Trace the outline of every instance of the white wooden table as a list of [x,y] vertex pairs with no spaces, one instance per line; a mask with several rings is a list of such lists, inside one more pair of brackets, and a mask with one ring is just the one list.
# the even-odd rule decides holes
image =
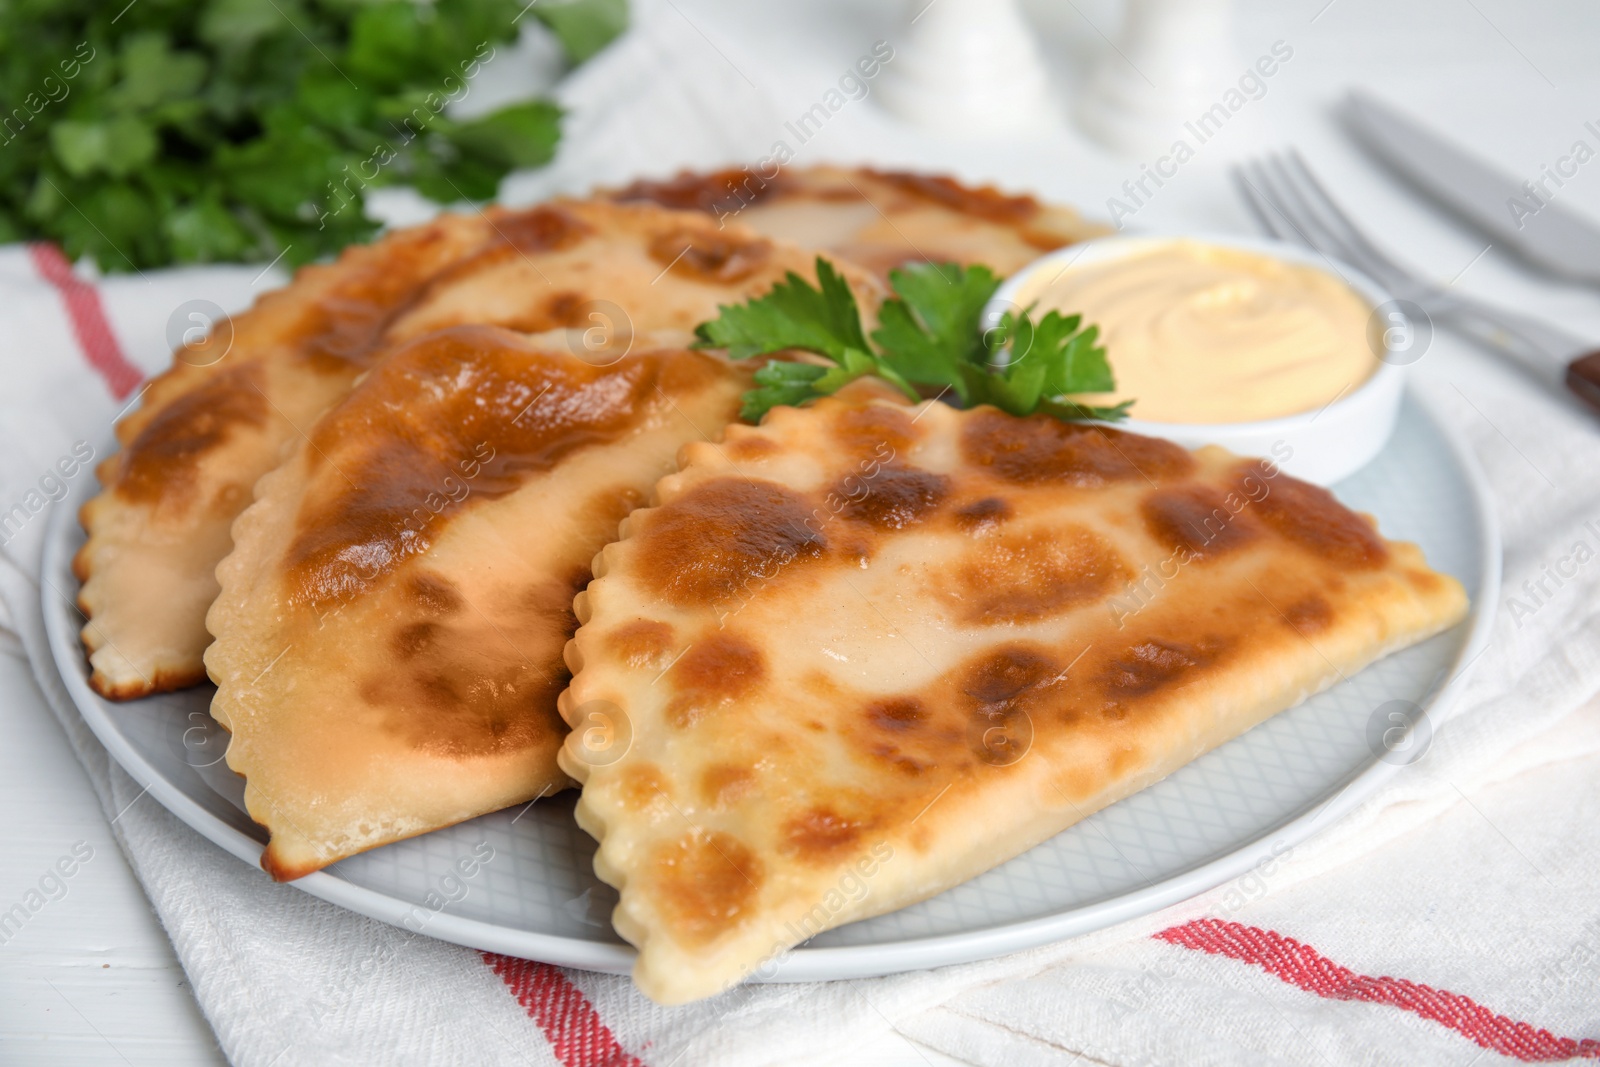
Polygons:
[[[1353,149],[1328,116],[1328,106],[1354,83],[1376,90],[1499,159],[1511,173],[1532,177],[1584,135],[1584,120],[1600,120],[1600,72],[1593,63],[1600,13],[1583,0],[1525,5],[1509,0],[1331,0],[1244,3],[1237,48],[1246,61],[1285,40],[1295,54],[1262,98],[1139,211],[1139,226],[1249,230],[1249,223],[1226,182],[1229,159],[1282,143],[1305,149],[1348,205],[1416,265],[1470,290],[1548,317],[1600,339],[1600,294],[1539,279],[1417,200]],[[14,697],[32,683],[15,653],[0,653],[0,909],[9,908],[77,846],[94,852],[64,883],[67,890],[0,945],[0,1063],[218,1064],[223,1060],[166,939],[120,853],[86,779],[56,724]],[[676,7],[736,63],[781,71],[798,111],[871,41],[895,33],[904,12],[897,0],[863,4],[824,0],[784,5],[741,5],[732,0],[678,0]],[[971,178],[1002,178],[1010,187],[1035,189],[1099,215],[1146,160],[1117,158],[1068,131],[981,144],[930,141],[909,131],[885,140],[881,128],[843,115],[818,144],[816,159],[927,158]],[[1066,92],[1116,28],[1118,12],[1111,0],[1037,1],[1028,6]],[[858,1063],[954,1063],[892,1036],[856,1053]],[[1564,201],[1600,219],[1600,163],[1593,163],[1562,189]]]

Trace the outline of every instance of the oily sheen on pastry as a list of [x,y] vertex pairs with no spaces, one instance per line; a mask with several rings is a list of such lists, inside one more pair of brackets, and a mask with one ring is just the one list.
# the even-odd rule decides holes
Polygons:
[[637,182],[612,194],[623,201],[650,201],[674,208],[705,211],[723,222],[739,223],[767,236],[829,250],[837,256],[886,276],[890,269],[912,260],[986,265],[1002,276],[1012,273],[1047,251],[1110,232],[1106,227],[1085,220],[1070,208],[1042,203],[1030,196],[1005,194],[990,186],[974,187],[944,176],[901,171],[818,166],[784,169],[768,177],[759,168],[731,169],[702,173],[684,172],[671,179]]
[[213,569],[229,551],[232,520],[249,504],[256,480],[276,466],[286,445],[305,440],[316,417],[395,344],[447,326],[487,323],[529,332],[557,330],[574,353],[670,330],[683,342],[697,323],[716,315],[718,306],[766,291],[789,270],[809,272],[814,256],[732,225],[720,227],[700,213],[675,212],[650,204],[557,200],[528,209],[452,215],[347,251],[334,263],[303,268],[289,286],[262,297],[253,309],[224,324],[205,351],[227,353],[204,366],[182,361],[151,382],[141,404],[116,427],[122,449],[98,468],[103,490],[81,512],[88,539],[75,560],[94,688],[103,695],[123,700],[204,680],[205,613],[218,591]]
[[673,463],[678,447],[735,419],[749,370],[682,347],[645,348],[582,360],[546,334],[532,339],[496,327],[462,326],[427,334],[393,351],[322,417],[260,486],[257,499],[233,527],[234,549],[218,569],[221,590],[206,621],[216,638],[204,658],[217,689],[211,712],[231,733],[227,764],[245,777],[247,809],[271,834],[262,865],[279,880],[298,877],[354,853],[551,793],[571,784],[554,759],[565,731],[554,705],[568,678],[561,652],[573,629],[572,596],[588,582],[591,559]]
[[731,426],[722,445],[687,445],[681,471],[660,481],[655,506],[635,511],[595,562],[595,578],[574,605],[581,625],[566,654],[574,677],[559,706],[571,726],[560,765],[583,784],[577,819],[599,842],[596,872],[622,892],[613,925],[640,950],[634,978],[647,995],[670,1004],[715,994],[819,930],[902,907],[974,877],[1382,656],[1452,626],[1468,609],[1461,585],[1428,567],[1416,546],[1384,540],[1369,519],[1268,464],[1093,426],[927,403],[917,407],[856,396],[773,410],[758,428]]

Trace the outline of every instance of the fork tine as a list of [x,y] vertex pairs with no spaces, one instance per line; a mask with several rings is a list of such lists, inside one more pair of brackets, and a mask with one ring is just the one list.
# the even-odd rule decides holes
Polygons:
[[1247,161],[1234,167],[1232,174],[1236,190],[1261,229],[1271,236],[1283,240],[1291,239],[1275,208],[1260,191],[1254,174],[1255,166]]
[[[1373,247],[1314,179],[1302,160],[1292,160],[1286,156],[1273,156],[1264,164],[1272,175],[1271,184],[1275,193],[1283,199],[1285,212],[1302,229],[1304,241],[1326,258],[1330,267],[1343,276],[1339,263],[1344,262],[1378,278],[1390,285],[1411,281],[1410,276]],[[1301,178],[1302,173],[1314,183],[1309,189]]]
[[1247,167],[1244,179],[1251,199],[1270,232],[1281,240],[1302,245],[1310,250],[1316,250],[1312,242],[1294,217],[1292,204],[1288,203],[1264,160],[1256,160]]
[[1337,232],[1327,226],[1321,214],[1295,181],[1295,177],[1282,156],[1274,155],[1265,160],[1264,167],[1269,173],[1272,186],[1287,215],[1301,232],[1304,242],[1324,256],[1336,260],[1350,260],[1350,250]]
[[1436,287],[1394,261],[1365,235],[1330,195],[1297,151],[1280,155],[1274,154],[1237,165],[1233,174],[1253,213],[1269,234],[1310,249],[1327,258],[1337,273],[1339,260],[1369,274],[1396,292],[1436,291]]
[[1285,182],[1278,166],[1276,157],[1270,155],[1257,160],[1254,167],[1254,185],[1256,193],[1271,207],[1278,223],[1277,230],[1284,239],[1323,255],[1327,254],[1323,246],[1322,236],[1317,227],[1310,225],[1304,205]]
[[1286,157],[1285,168],[1294,179],[1297,187],[1304,190],[1307,199],[1319,207],[1319,218],[1325,219],[1325,224],[1341,233],[1343,242],[1357,253],[1348,257],[1355,265],[1363,265],[1360,261],[1365,260],[1372,273],[1403,274],[1407,273],[1359,229],[1328,192],[1306,163],[1298,151],[1291,150]]

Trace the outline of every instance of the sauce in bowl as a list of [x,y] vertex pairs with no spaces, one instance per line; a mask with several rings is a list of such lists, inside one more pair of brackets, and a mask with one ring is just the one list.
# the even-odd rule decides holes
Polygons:
[[1192,424],[1233,423],[1270,419],[1319,409],[1367,382],[1380,364],[1367,339],[1372,304],[1337,276],[1314,267],[1240,249],[1180,239],[1154,242],[1125,255],[1040,271],[1022,280],[1013,301],[1024,308],[1036,302],[1035,321],[1049,310],[1082,314],[1084,324],[1098,324],[1116,382],[1117,392],[1073,398],[1096,405],[1136,399],[1131,415],[1141,421]]

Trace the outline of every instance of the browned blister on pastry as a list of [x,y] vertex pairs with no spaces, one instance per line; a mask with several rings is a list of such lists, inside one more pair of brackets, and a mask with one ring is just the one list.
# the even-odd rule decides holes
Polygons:
[[560,763],[584,785],[577,818],[600,842],[596,871],[621,891],[615,928],[641,950],[634,977],[649,996],[671,1003],[714,994],[819,930],[906,906],[976,876],[1384,655],[1454,625],[1468,608],[1460,583],[1429,568],[1416,546],[1384,540],[1371,520],[1261,461],[1038,416],[838,397],[806,409],[776,408],[759,428],[731,427],[721,447],[688,446],[682,470],[659,483],[657,506],[635,512],[595,563],[596,578],[575,603],[581,626],[566,655],[575,675],[560,707],[572,726]]

